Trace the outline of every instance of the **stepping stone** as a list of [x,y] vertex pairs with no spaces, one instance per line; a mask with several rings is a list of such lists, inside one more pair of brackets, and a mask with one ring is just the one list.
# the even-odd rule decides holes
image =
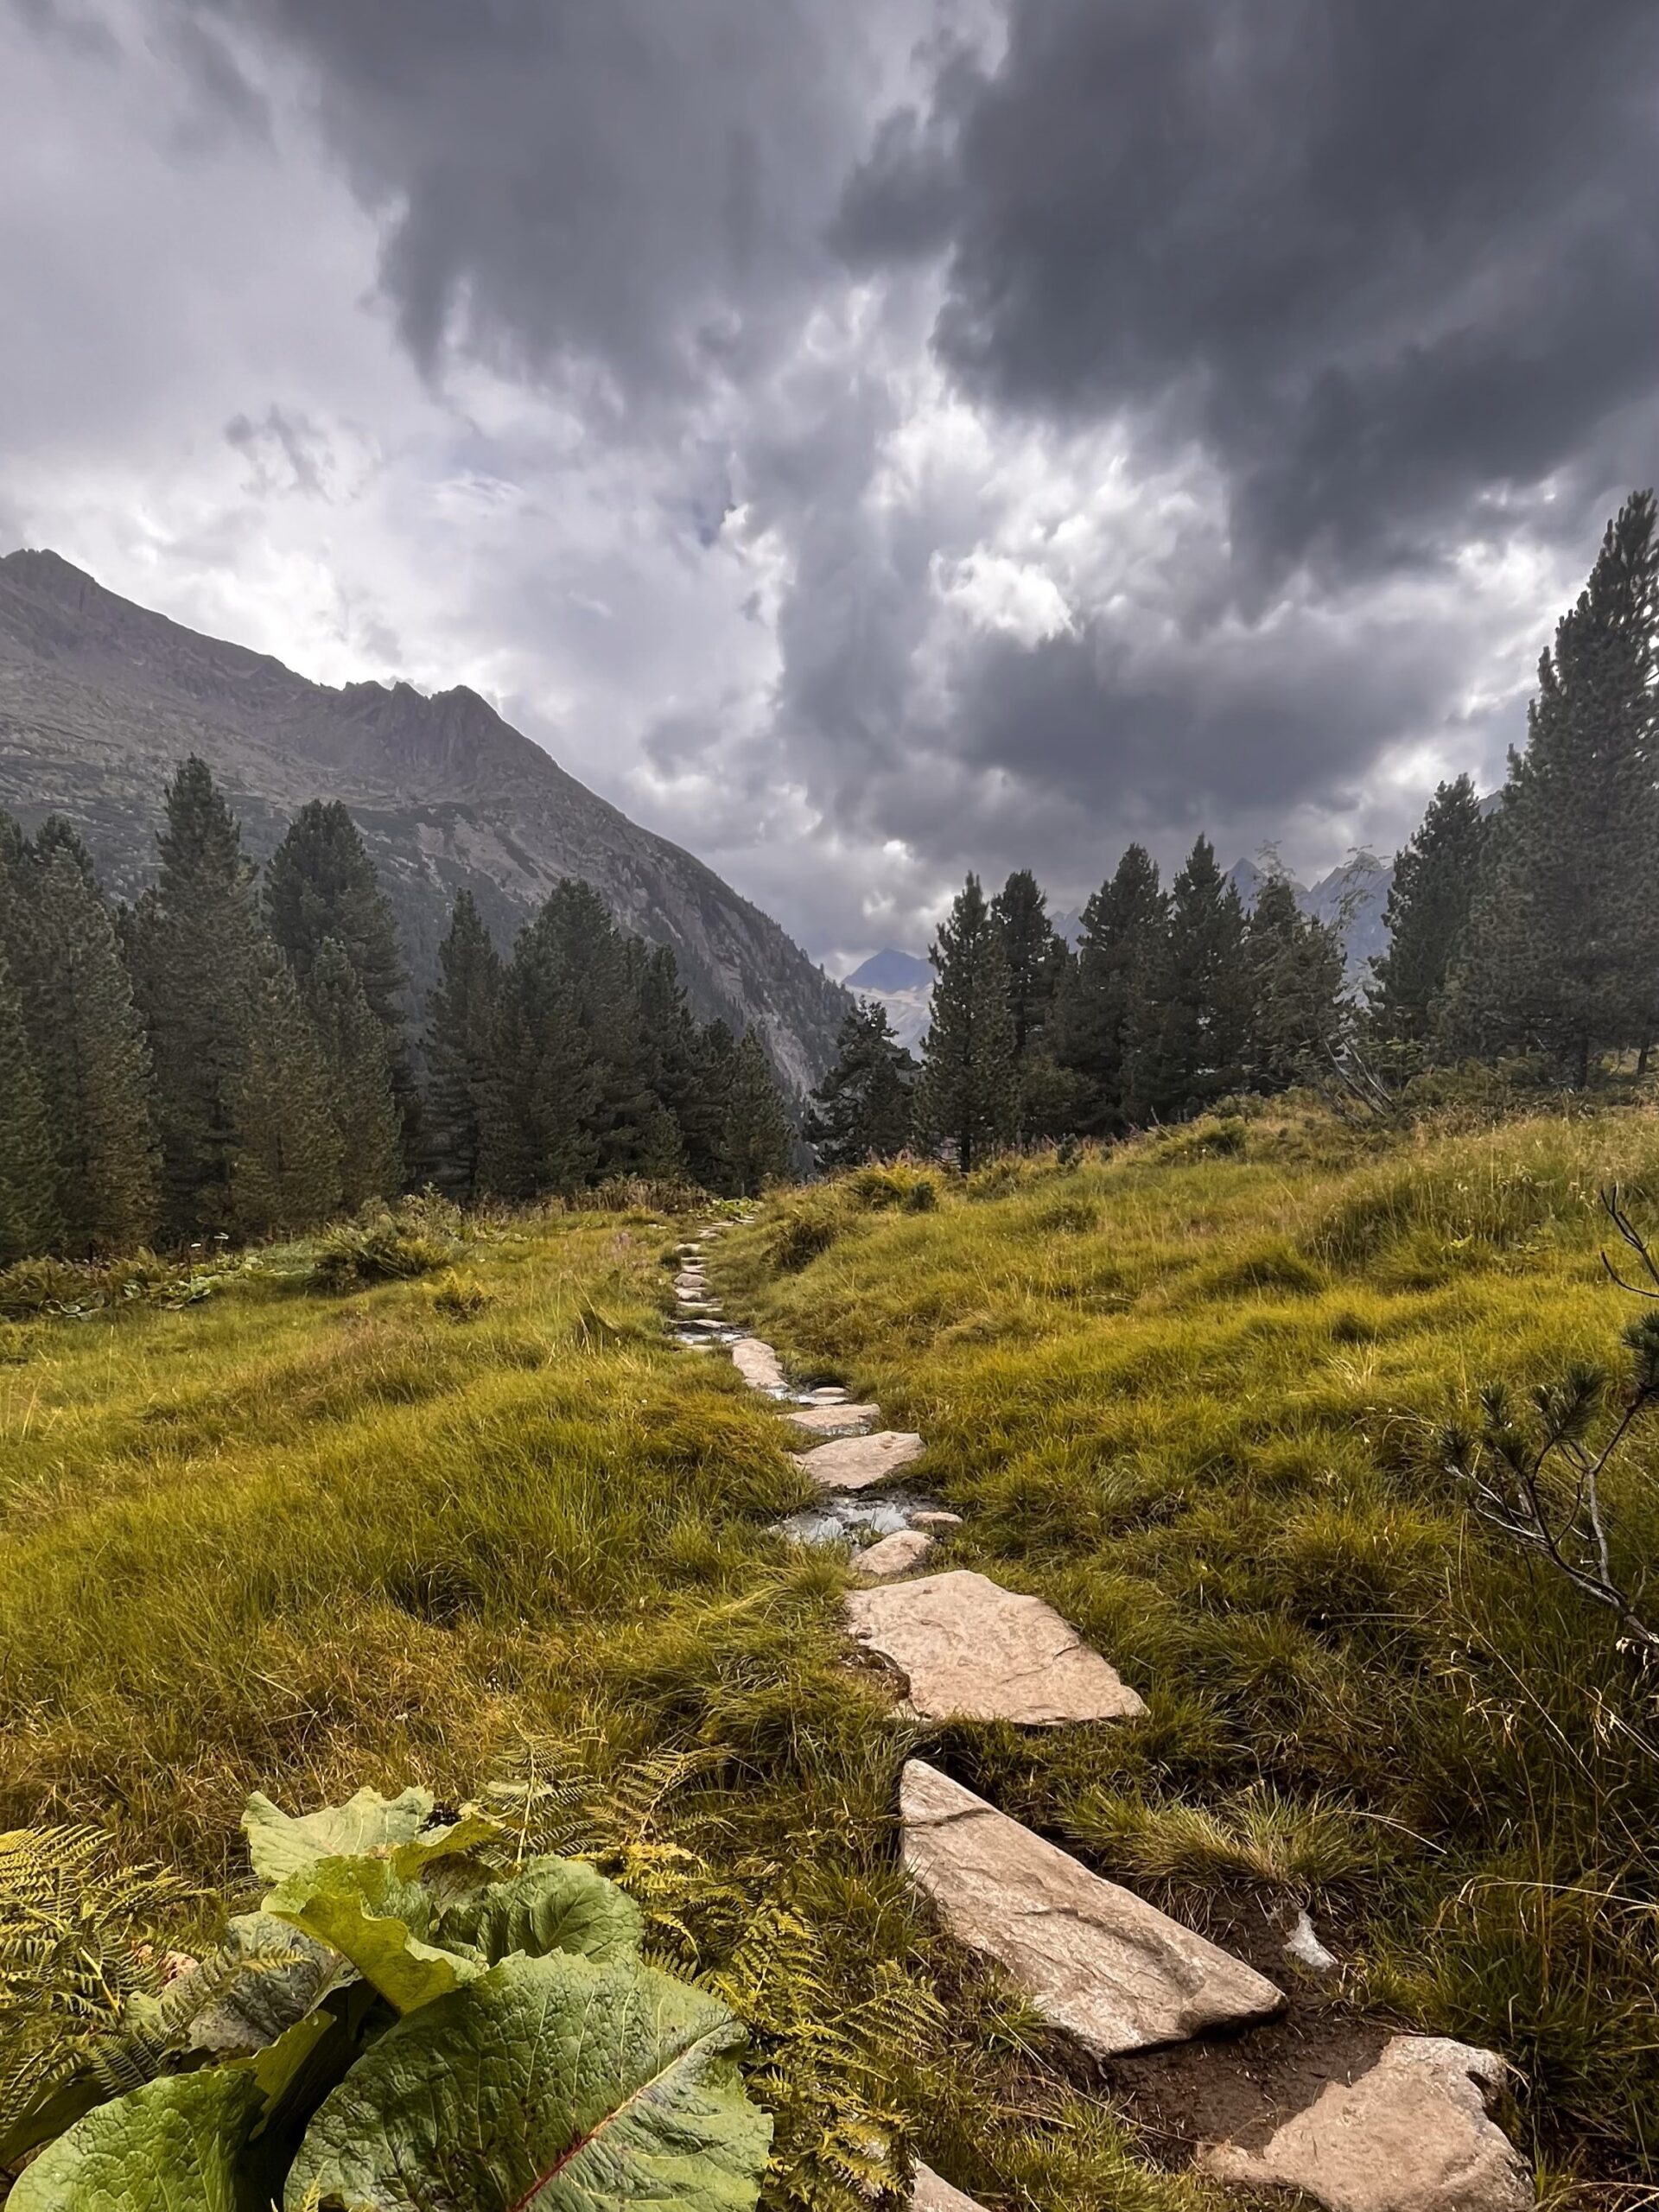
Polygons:
[[823,1386],[813,1389],[805,1395],[810,1403],[820,1405],[832,1405],[844,1402],[848,1400],[849,1394],[847,1389],[839,1386]]
[[1225,2143],[1200,2150],[1196,2167],[1212,2178],[1255,2189],[1289,2188],[1304,2191],[1333,2212],[1522,2212],[1535,2201],[1530,2174],[1507,2137],[1488,2115],[1483,2089],[1501,2088],[1509,2070],[1497,2054],[1447,2038],[1402,2035],[1390,2037],[1373,2067],[1351,2082],[1331,2081],[1307,2107],[1284,2121],[1260,2150]]
[[767,1391],[781,1390],[785,1384],[779,1358],[772,1347],[756,1338],[741,1338],[731,1346],[733,1361],[744,1379],[753,1389]]
[[888,1479],[920,1455],[924,1448],[922,1438],[915,1433],[880,1431],[866,1436],[842,1438],[808,1452],[792,1454],[795,1463],[823,1487],[846,1491],[859,1490]]
[[717,1332],[723,1329],[726,1325],[716,1316],[699,1316],[684,1317],[679,1325],[684,1332],[701,1334]]
[[975,2200],[944,2180],[932,2170],[918,2161],[914,2169],[912,2202],[912,2212],[983,2212],[983,2208]]
[[796,1407],[785,1416],[792,1427],[815,1439],[862,1436],[880,1416],[880,1408],[871,1403]]
[[983,1575],[961,1568],[885,1591],[852,1592],[846,1600],[845,1617],[850,1634],[898,1668],[906,1678],[908,1708],[920,1718],[932,1719],[1001,1719],[1031,1726],[1135,1717],[1147,1710],[1141,1698],[1044,1602],[1007,1591]]
[[900,1530],[882,1539],[855,1556],[851,1565],[859,1573],[885,1581],[912,1572],[925,1563],[936,1548],[934,1539],[918,1529]]
[[950,1529],[963,1526],[963,1516],[943,1510],[928,1510],[916,1512],[911,1516],[910,1526],[918,1529]]
[[1044,2018],[1097,2059],[1269,2018],[1286,2002],[1275,1986],[1240,1961],[1116,1885],[1108,1882],[927,1764],[912,1759],[904,1770],[901,1790],[904,1865],[958,1941],[996,1962]]

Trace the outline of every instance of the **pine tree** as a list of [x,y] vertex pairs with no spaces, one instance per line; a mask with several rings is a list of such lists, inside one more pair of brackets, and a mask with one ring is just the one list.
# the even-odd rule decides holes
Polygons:
[[575,980],[566,966],[559,914],[550,900],[519,932],[504,976],[491,1049],[492,1066],[485,1100],[479,1173],[481,1187],[490,1195],[519,1202],[579,1188],[594,1177],[601,1155],[595,1126],[601,1111],[601,1088]]
[[1008,997],[1015,1061],[1021,1068],[1037,1051],[1068,963],[1068,950],[1048,918],[1046,897],[1030,870],[1013,872],[991,903],[991,914],[1001,933],[1008,971]]
[[771,1065],[757,1032],[751,1027],[738,1041],[732,1066],[721,1154],[729,1187],[739,1196],[753,1196],[789,1172],[792,1134]]
[[1374,962],[1368,998],[1371,1026],[1380,1039],[1420,1048],[1433,1041],[1450,974],[1461,949],[1485,842],[1486,826],[1473,784],[1466,774],[1440,784],[1410,843],[1397,854],[1385,915],[1389,940],[1386,950]]
[[916,1061],[894,1037],[885,1007],[876,1000],[860,1003],[844,1017],[838,1036],[836,1060],[811,1096],[804,1131],[821,1167],[830,1171],[856,1166],[868,1160],[889,1158],[904,1150],[910,1138],[912,1088],[917,1071]]
[[1075,964],[1066,977],[1054,1022],[1056,1058],[1081,1082],[1077,1126],[1085,1135],[1118,1134],[1141,1120],[1141,1103],[1132,1091],[1131,1071],[1137,1051],[1147,1033],[1151,992],[1161,968],[1168,925],[1168,903],[1160,888],[1157,867],[1143,847],[1135,842],[1126,849],[1112,878],[1090,897],[1084,910],[1082,936]]
[[0,1267],[52,1249],[61,1230],[56,1204],[57,1162],[44,1095],[35,1070],[20,995],[11,982],[3,957],[0,957]]
[[114,925],[97,887],[91,856],[71,826],[55,816],[29,841],[14,822],[0,822],[0,946],[21,1003],[36,1077],[43,1093],[55,1161],[56,1205],[60,1249],[79,1255],[132,1247],[153,1233],[156,1212],[156,1156],[149,1117],[148,1055]]
[[450,925],[438,952],[439,982],[428,998],[426,1045],[429,1084],[425,1100],[424,1128],[429,1171],[439,1189],[464,1204],[471,1204],[480,1193],[480,1169],[503,980],[503,964],[470,893],[463,890],[456,895]]
[[418,1103],[410,1066],[404,1017],[405,980],[391,911],[360,834],[344,804],[314,800],[299,810],[264,873],[263,901],[269,928],[304,992],[324,945],[332,938],[343,947],[372,1012],[383,1027],[388,1071],[404,1134],[405,1155],[413,1160],[418,1136],[416,1121]]
[[1141,1107],[1166,1119],[1190,1115],[1238,1088],[1243,1077],[1250,1010],[1243,911],[1234,886],[1220,874],[1210,841],[1200,836],[1171,893],[1168,934],[1150,995],[1144,1042],[1135,1046],[1127,1087]]
[[155,1118],[161,1141],[162,1220],[167,1232],[180,1241],[238,1233],[231,1179],[238,1138],[235,1103],[246,1065],[260,995],[262,958],[251,867],[243,852],[238,827],[204,763],[192,757],[166,787],[159,883],[125,915],[124,934],[135,999],[144,1023],[152,1061]]
[[395,1197],[403,1176],[402,1127],[392,1093],[385,1025],[375,1016],[347,949],[338,938],[325,938],[313,962],[304,990],[305,1005],[321,1052],[331,1123],[337,1141],[340,1202],[353,1212],[372,1200]]
[[1337,931],[1300,912],[1289,880],[1274,874],[1262,884],[1244,929],[1244,950],[1249,974],[1250,1018],[1247,1079],[1253,1089],[1271,1092],[1316,1078],[1327,1069],[1344,1027],[1344,955]]
[[1554,652],[1543,655],[1523,753],[1511,753],[1502,806],[1489,832],[1464,944],[1449,989],[1443,1031],[1452,1051],[1542,1051],[1582,1085],[1605,1052],[1642,1043],[1651,1033],[1659,954],[1659,903],[1651,893],[1659,864],[1659,789],[1656,789],[1655,671],[1659,634],[1659,554],[1652,493],[1633,493],[1608,527],[1586,590],[1558,626]]
[[717,1018],[701,1029],[696,1042],[696,1087],[694,1126],[687,1141],[687,1172],[697,1184],[720,1196],[739,1195],[724,1149],[726,1127],[736,1076],[737,1041],[728,1024]]
[[928,1140],[950,1145],[963,1173],[987,1152],[1009,1141],[1015,1125],[1016,1099],[1014,1025],[1010,1012],[1007,965],[1001,930],[995,925],[976,876],[970,874],[930,953],[936,973],[930,1029],[924,1048],[924,1066],[915,1096],[915,1123]]
[[301,1234],[321,1224],[341,1205],[340,1146],[330,1113],[330,1073],[290,968],[268,938],[263,942],[249,1044],[233,1085],[232,1109],[236,1136],[231,1156],[232,1233],[245,1238]]

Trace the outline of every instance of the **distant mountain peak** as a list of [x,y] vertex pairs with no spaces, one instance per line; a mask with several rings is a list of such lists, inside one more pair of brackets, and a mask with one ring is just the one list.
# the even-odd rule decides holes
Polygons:
[[846,988],[877,995],[931,986],[933,972],[930,960],[892,948],[885,948],[872,956],[844,980]]

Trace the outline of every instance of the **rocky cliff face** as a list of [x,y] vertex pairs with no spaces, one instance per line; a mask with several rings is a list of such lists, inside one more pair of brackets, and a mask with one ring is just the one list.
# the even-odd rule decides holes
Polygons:
[[49,551],[21,551],[0,559],[0,805],[32,826],[55,810],[73,820],[92,849],[107,888],[130,899],[151,877],[163,783],[186,753],[200,754],[232,798],[251,852],[263,858],[300,805],[313,797],[344,800],[359,825],[394,905],[417,1001],[429,985],[454,892],[468,887],[503,943],[557,880],[575,874],[591,882],[626,929],[672,949],[699,1014],[760,1028],[781,1072],[804,1088],[828,1065],[848,998],[776,925],[686,851],[639,828],[563,771],[552,759],[464,687],[428,697],[405,684],[359,683],[337,690],[308,682],[271,658],[202,636],[104,589],[90,576]]

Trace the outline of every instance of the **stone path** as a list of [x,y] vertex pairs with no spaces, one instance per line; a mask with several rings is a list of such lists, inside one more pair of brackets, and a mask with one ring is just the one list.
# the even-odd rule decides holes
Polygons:
[[[859,1642],[892,1663],[905,1676],[907,1708],[919,1718],[939,1720],[999,1719],[1034,1726],[1135,1717],[1146,1712],[1145,1701],[1044,1602],[1007,1591],[980,1573],[958,1570],[884,1588],[851,1592],[845,1604],[849,1630]],[[869,1572],[868,1553],[855,1564]]]
[[[776,1402],[791,1437],[819,1440],[790,1455],[834,1509],[817,1516],[834,1535],[860,1518],[887,1531],[851,1560],[861,1584],[844,1601],[849,1636],[902,1678],[900,1712],[926,1722],[996,1720],[1034,1728],[1125,1720],[1147,1712],[1143,1699],[1048,1605],[966,1569],[925,1573],[963,1517],[903,1496],[870,1513],[849,1494],[879,1491],[925,1451],[919,1433],[880,1429],[875,1404],[851,1403],[842,1388],[793,1390],[773,1347],[727,1325],[709,1289],[703,1253],[722,1223],[682,1247],[675,1287],[681,1344],[702,1351],[726,1345],[746,1382]],[[1052,2029],[1103,2064],[1139,2051],[1227,2055],[1250,2075],[1251,2031],[1284,2011],[1285,1993],[1255,1968],[1084,1865],[923,1760],[905,1765],[899,1808],[904,1866],[954,1936],[995,1963]],[[1534,2198],[1529,2171],[1486,2107],[1508,2072],[1497,2055],[1440,2037],[1389,2034],[1368,2045],[1353,2078],[1320,2076],[1237,2139],[1200,2144],[1194,2165],[1209,2178],[1249,2190],[1299,2190],[1332,2212],[1522,2212]],[[913,2212],[983,2212],[981,2206],[928,2167],[915,2167]],[[1295,1958],[1333,1965],[1309,1927]]]

